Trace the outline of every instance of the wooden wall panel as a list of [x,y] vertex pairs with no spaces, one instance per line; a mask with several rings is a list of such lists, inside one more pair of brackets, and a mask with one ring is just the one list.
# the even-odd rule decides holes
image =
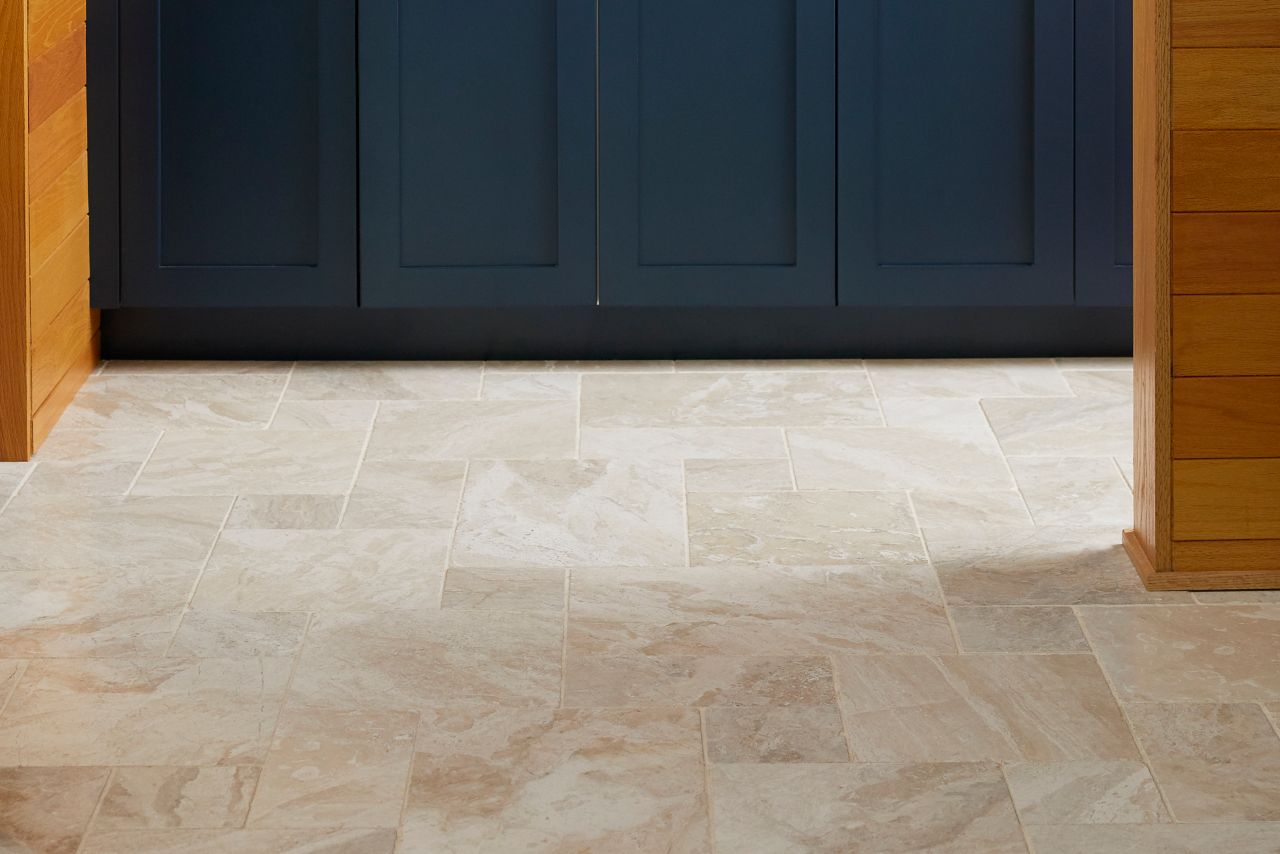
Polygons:
[[1173,437],[1174,457],[1180,459],[1207,458],[1253,458],[1280,457],[1280,377],[1183,377],[1175,379],[1173,386]]
[[30,324],[33,337],[43,332],[58,314],[89,279],[89,221],[86,217],[75,230],[62,242],[48,261],[38,270],[31,273],[31,317]]
[[1173,531],[1175,540],[1251,540],[1280,538],[1280,459],[1251,459],[1247,460],[1177,460],[1173,467],[1174,497],[1174,516]]
[[29,389],[29,336],[26,214],[26,120],[25,33],[24,3],[0,1],[0,460],[26,459],[32,449]]
[[1174,294],[1191,294],[1280,293],[1280,213],[1263,212],[1259,213],[1180,213],[1172,217],[1172,286]]
[[86,85],[86,29],[82,21],[80,26],[70,35],[31,62],[29,72],[28,122],[31,129],[37,128],[60,107]]
[[30,60],[38,59],[68,37],[73,36],[86,20],[86,0],[28,0],[29,17],[28,30],[29,37],[28,52]]
[[32,375],[32,399],[37,407],[44,402],[62,378],[80,358],[84,345],[93,335],[87,281],[79,291],[41,332],[33,334],[31,365]]
[[1217,49],[1177,49],[1173,51],[1173,127],[1180,129],[1249,129],[1280,128],[1280,48],[1221,48]]
[[1174,211],[1280,211],[1280,131],[1262,130],[1241,131],[1183,130],[1173,133],[1172,152],[1172,202]]
[[1234,296],[1179,296],[1174,298],[1173,319],[1173,368],[1175,376],[1257,376],[1280,375],[1280,295],[1238,295]]
[[33,198],[39,196],[87,150],[87,89],[81,89],[44,122],[30,133],[28,154],[29,170],[29,192]]
[[1173,0],[1172,44],[1179,47],[1219,47],[1223,46],[1280,47],[1280,4],[1273,0]]
[[30,268],[37,271],[48,261],[58,247],[79,225],[88,213],[87,176],[87,152],[83,154],[39,196],[33,196],[30,201]]

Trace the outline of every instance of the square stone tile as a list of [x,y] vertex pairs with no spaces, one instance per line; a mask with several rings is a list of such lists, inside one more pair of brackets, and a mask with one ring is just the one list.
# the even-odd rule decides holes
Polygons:
[[1127,401],[1109,397],[1071,398],[985,399],[982,405],[1005,453],[1012,455],[1062,457],[1083,456],[1125,456],[1133,453],[1132,408]]
[[989,359],[955,360],[931,359],[927,360],[868,360],[867,367],[880,398],[973,398],[1069,396],[1071,392],[1053,361],[1046,359]]
[[1126,854],[1203,854],[1208,851],[1230,852],[1234,854],[1276,854],[1280,849],[1280,823],[1258,823],[1254,824],[1155,825],[1031,826],[1026,830],[1036,854],[1099,854],[1103,852],[1122,852]]
[[555,568],[466,568],[457,567],[447,570],[441,607],[467,610],[532,611],[563,611],[565,607],[566,585],[566,570]]
[[286,375],[251,374],[238,376],[154,375],[104,375],[88,378],[59,421],[63,429],[145,430],[150,429],[261,429],[268,424],[284,389]]
[[285,397],[286,401],[303,400],[441,400],[474,399],[479,395],[481,379],[481,364],[477,362],[336,362],[301,362],[294,368]]
[[397,840],[396,831],[389,829],[326,829],[259,830],[255,829],[106,831],[89,833],[80,854],[232,854],[269,854],[393,854]]
[[683,504],[683,472],[678,461],[473,461],[469,471],[451,557],[453,565],[474,567],[608,565],[672,565],[685,563],[685,518]]
[[392,402],[381,404],[365,458],[376,461],[490,459],[524,460],[573,458],[576,454],[577,426],[577,404],[572,401],[473,400],[469,401],[442,401],[430,403]]
[[685,464],[685,477],[686,489],[691,492],[751,492],[792,491],[794,487],[790,464],[787,459],[688,459]]
[[977,439],[967,434],[949,433],[917,428],[823,428],[819,429],[791,429],[787,431],[798,487],[803,490],[820,489],[882,491],[904,489],[993,491],[1013,489],[1015,485],[997,445],[989,438]]
[[167,656],[182,658],[237,658],[290,657],[299,651],[311,615],[304,612],[246,612],[211,610],[189,610],[185,614],[168,650]]
[[1008,460],[1020,489],[1037,524],[1044,526],[1117,527],[1123,529],[1133,527],[1134,498],[1128,484],[1111,458],[1048,458],[1014,457]]
[[463,461],[366,461],[361,466],[342,521],[342,528],[452,528],[456,518],[466,467]]
[[1146,765],[1137,761],[1078,761],[1047,763],[1013,763],[1004,766],[1004,772],[1017,810],[1024,825],[1144,824],[1168,820],[1159,792]]
[[317,401],[286,400],[281,402],[270,425],[271,429],[295,431],[306,430],[334,430],[345,431],[370,429],[379,403],[373,400]]
[[237,766],[180,767],[129,767],[117,768],[94,821],[95,830],[157,829],[168,828],[231,828],[243,826],[259,779],[260,768]]
[[1059,653],[1090,652],[1090,648],[1073,610],[1068,607],[1017,606],[1013,607],[955,606],[949,610],[963,652]]
[[326,495],[242,495],[237,497],[226,527],[230,529],[261,529],[320,530],[337,528],[347,498],[339,494]]
[[830,660],[823,656],[764,656],[604,654],[590,646],[580,647],[571,643],[565,658],[564,707],[783,706],[834,705],[835,693]]
[[0,767],[0,850],[17,854],[76,854],[110,772],[108,768],[40,767]]
[[714,707],[704,710],[708,760],[714,763],[808,763],[847,762],[850,758],[844,736],[839,709],[835,706],[781,706],[777,707]]
[[748,459],[762,457],[786,457],[786,448],[781,429],[769,427],[657,427],[611,428],[584,427],[581,431],[579,456],[584,459]]
[[987,491],[942,491],[917,489],[910,493],[917,520],[924,530],[937,532],[950,531],[972,536],[976,532],[990,529],[1033,528],[1034,523],[1020,493],[1013,490]]

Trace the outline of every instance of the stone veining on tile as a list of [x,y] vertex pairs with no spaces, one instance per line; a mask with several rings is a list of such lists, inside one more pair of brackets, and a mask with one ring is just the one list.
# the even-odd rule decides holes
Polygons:
[[192,829],[233,828],[243,826],[258,782],[260,769],[255,766],[228,766],[128,767],[116,769],[94,821],[94,828],[100,830],[183,828]]
[[107,768],[45,767],[0,767],[0,850],[17,854],[75,854],[110,773]]

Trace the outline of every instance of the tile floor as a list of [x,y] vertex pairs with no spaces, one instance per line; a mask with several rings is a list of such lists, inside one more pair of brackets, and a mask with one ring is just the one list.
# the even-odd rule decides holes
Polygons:
[[0,852],[343,852],[959,852],[1280,852],[1280,594],[1146,594],[1116,543],[1130,516],[1130,372],[1122,360],[1019,361],[388,364],[108,363],[89,381],[33,465],[0,465]]

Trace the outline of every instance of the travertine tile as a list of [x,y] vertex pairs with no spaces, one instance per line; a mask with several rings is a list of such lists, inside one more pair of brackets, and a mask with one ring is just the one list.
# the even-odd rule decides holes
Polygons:
[[865,363],[859,359],[797,359],[728,359],[684,360],[675,362],[675,371],[680,372],[710,372],[717,373],[740,372],[782,372],[789,371],[804,372],[827,371],[865,371]]
[[1120,711],[1094,659],[1087,655],[968,655],[950,656],[835,656],[836,672],[852,752],[856,760],[877,762],[1009,760],[1052,761],[1075,759],[1135,759],[1139,757]]
[[466,466],[464,461],[367,461],[361,465],[342,523],[342,528],[452,528],[456,517]]
[[1115,825],[1031,826],[1026,829],[1036,854],[1169,854],[1203,854],[1208,851],[1229,852],[1233,854],[1275,854],[1280,851],[1280,822],[1244,824]]
[[479,396],[482,366],[477,362],[387,362],[300,362],[294,370],[285,395],[286,401],[303,400],[444,400],[473,399]]
[[887,398],[880,401],[886,424],[889,428],[916,429],[925,429],[935,432],[964,435],[976,441],[987,443],[993,442],[995,438],[979,400],[962,398]]
[[1075,371],[1079,370],[1096,371],[1112,370],[1117,371],[1132,371],[1133,361],[1132,357],[1066,357],[1054,359],[1056,363],[1062,371]]
[[230,529],[271,529],[316,530],[337,528],[346,499],[342,494],[325,495],[242,495],[237,497],[226,526]]
[[102,366],[102,375],[231,375],[256,374],[288,374],[293,365],[291,361],[217,360],[108,360]]
[[231,766],[196,767],[187,766],[163,767],[124,767],[116,770],[94,821],[94,830],[183,828],[194,829],[240,827],[244,824],[260,773],[257,767]]
[[1074,456],[1124,456],[1132,453],[1132,408],[1124,401],[1106,397],[1078,398],[985,399],[982,405],[1005,453],[1012,455],[1069,457]]
[[452,553],[454,566],[676,565],[685,562],[682,464],[674,461],[611,461],[478,461],[470,466]]
[[27,662],[14,659],[0,659],[0,713],[3,711],[26,668]]
[[340,494],[349,490],[366,436],[356,431],[167,431],[132,489],[137,495]]
[[142,463],[149,455],[161,435],[161,430],[72,430],[55,428],[33,458],[38,462],[88,464]]
[[249,827],[397,827],[413,754],[418,713],[378,710],[331,710],[290,706],[282,712],[248,819]]
[[20,463],[0,462],[0,511],[4,508],[5,504],[29,475],[35,464],[30,463]]
[[292,664],[286,659],[229,660],[133,659],[32,661],[0,719],[0,765],[201,765],[257,763],[264,757]]
[[786,457],[786,448],[781,429],[769,427],[656,427],[610,428],[584,427],[581,432],[579,456],[584,459],[724,459],[774,457]]
[[284,400],[280,405],[270,425],[271,429],[296,431],[305,430],[367,430],[371,427],[378,404],[374,400],[340,401],[306,401]]
[[392,854],[397,840],[395,831],[390,829],[352,829],[348,830],[320,828],[303,830],[261,830],[253,829],[137,831],[116,831],[96,832],[89,835],[80,854],[371,854]]
[[243,612],[212,610],[191,610],[186,612],[168,651],[167,656],[182,658],[248,658],[293,656],[299,649],[310,617],[306,612]]
[[687,503],[690,561],[694,564],[735,563],[750,562],[789,565],[907,564],[925,562],[925,556],[906,494],[889,492],[827,492],[799,493],[690,493]]
[[987,360],[871,360],[866,364],[880,398],[972,398],[1066,396],[1072,393],[1051,359],[991,359]]
[[78,495],[83,496],[122,496],[127,492],[142,466],[142,461],[128,463],[86,462],[43,462],[38,464],[23,488],[23,494],[34,496]]
[[438,606],[449,530],[401,531],[397,530],[327,531],[224,530],[192,599],[193,608],[250,611],[364,610],[433,608]]
[[424,715],[405,814],[404,849],[411,851],[515,851],[700,852],[710,852],[698,718],[694,711],[681,709],[605,710],[570,709],[520,712],[480,707],[473,709],[432,709]]
[[1134,378],[1131,370],[1101,370],[1097,371],[1075,370],[1067,370],[1063,375],[1075,394],[1080,397],[1108,397],[1128,401],[1132,400],[1134,388]]
[[718,374],[696,373],[632,376],[584,375],[581,402],[583,427],[732,427],[810,425],[869,426],[883,423],[866,377],[860,372],[802,373],[770,372]]
[[1131,702],[1263,702],[1280,700],[1280,668],[1261,664],[1280,661],[1280,607],[1265,605],[1216,605],[1191,607],[1161,606],[1130,608],[1081,608],[1081,618],[1099,659],[1122,701]]
[[1073,611],[1070,607],[1005,606],[995,607],[952,606],[950,611],[962,651],[967,652],[1067,653],[1091,651]]
[[559,700],[564,617],[559,613],[426,610],[357,614],[319,614],[314,618],[292,685],[292,696],[302,705],[355,709],[374,708],[413,709],[472,700],[505,706],[554,706]]
[[75,854],[109,776],[109,768],[44,767],[0,768],[0,851],[10,854]]
[[1078,761],[1047,763],[1012,763],[1003,768],[1017,810],[1024,825],[1144,824],[1167,820],[1159,792],[1147,766],[1137,761]]
[[575,456],[577,432],[577,404],[571,401],[532,401],[477,400],[473,401],[443,401],[431,403],[395,402],[381,404],[367,452],[367,460],[455,460],[472,458],[517,460],[571,458]]
[[1064,458],[1014,457],[1008,461],[1036,524],[1044,526],[1101,527],[1111,525],[1124,529],[1132,527],[1134,500],[1130,489],[1112,458]]
[[1126,706],[1133,731],[1148,759],[1152,771],[1176,820],[1191,822],[1280,821],[1280,739],[1259,706],[1252,704],[1187,704],[1157,703]]
[[1114,457],[1115,462],[1131,491],[1132,491],[1135,480],[1134,471],[1134,462],[1132,456]]
[[690,459],[685,464],[685,477],[686,489],[691,492],[750,492],[791,491],[794,487],[789,460],[782,459]]
[[920,489],[933,490],[1012,490],[1015,484],[994,440],[917,428],[824,428],[820,429],[789,429],[787,435],[799,489],[872,490]]
[[555,360],[537,361],[506,360],[485,362],[486,372],[514,372],[521,373],[544,372],[597,373],[671,373],[674,369],[674,363],[670,360]]
[[266,427],[285,386],[286,375],[201,376],[185,375],[105,375],[88,378],[60,420],[62,429],[256,429]]
[[589,647],[582,651],[571,645],[565,660],[564,705],[569,707],[726,706],[780,706],[833,705],[835,694],[830,660],[825,657],[770,656],[660,655],[627,654],[603,655]]
[[708,760],[714,763],[817,763],[849,761],[839,708],[832,706],[723,707],[714,707],[704,710]]
[[490,370],[485,374],[481,398],[489,400],[577,400],[580,380],[577,374],[548,372],[532,373],[503,373]]
[[1035,525],[1019,492],[1011,490],[989,492],[963,491],[912,490],[911,497],[917,520],[925,531],[958,531],[968,535],[989,529],[1030,528]]
[[448,570],[443,588],[442,607],[467,610],[532,611],[562,611],[565,606],[565,570],[556,568],[466,568],[456,567]]
[[1280,590],[1237,590],[1235,591],[1198,591],[1194,593],[1195,600],[1202,604],[1280,604]]
[[798,764],[747,765],[717,765],[710,770],[717,847],[722,851],[785,854],[792,852],[949,852],[953,854],[1024,854],[1025,846],[1008,793],[997,766],[982,764],[920,764],[914,765]]

